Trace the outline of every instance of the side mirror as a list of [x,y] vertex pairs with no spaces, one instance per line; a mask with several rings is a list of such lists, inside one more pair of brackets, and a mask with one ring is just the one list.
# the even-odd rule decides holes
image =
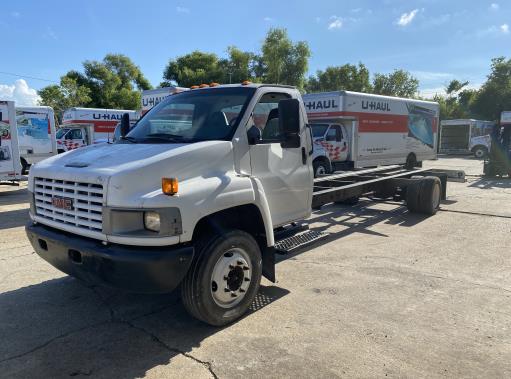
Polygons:
[[128,113],[124,113],[122,116],[120,126],[120,136],[123,137],[124,137],[129,133],[130,129],[130,122],[129,115]]
[[279,107],[278,105],[279,115],[279,127],[283,140],[281,143],[281,148],[299,148],[301,144],[300,143],[300,104],[298,99],[287,99],[279,101]]

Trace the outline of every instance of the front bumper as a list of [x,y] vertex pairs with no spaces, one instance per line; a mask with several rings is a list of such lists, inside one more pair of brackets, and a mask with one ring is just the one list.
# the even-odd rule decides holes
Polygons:
[[115,245],[102,245],[99,241],[74,235],[38,224],[29,223],[26,227],[26,233],[36,253],[56,268],[67,274],[93,284],[101,284],[133,292],[148,293],[163,293],[172,291],[182,280],[186,274],[192,262],[194,251],[193,246],[150,247]]

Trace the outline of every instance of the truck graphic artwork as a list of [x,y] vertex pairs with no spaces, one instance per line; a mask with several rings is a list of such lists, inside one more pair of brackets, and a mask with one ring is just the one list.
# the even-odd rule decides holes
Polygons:
[[436,121],[436,111],[412,104],[407,104],[409,113],[408,120],[408,127],[409,131],[408,136],[416,139],[428,146],[432,148],[434,147],[434,124]]

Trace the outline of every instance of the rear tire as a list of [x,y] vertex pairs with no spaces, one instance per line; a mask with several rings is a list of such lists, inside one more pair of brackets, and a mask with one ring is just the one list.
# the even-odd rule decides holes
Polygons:
[[442,189],[441,182],[438,177],[429,176],[421,179],[417,182],[412,184],[407,187],[406,203],[410,212],[417,213],[421,213],[429,215],[433,215],[437,213],[440,205]]
[[214,235],[203,239],[196,244],[195,255],[191,266],[181,285],[181,294],[183,303],[187,311],[194,317],[208,324],[215,326],[220,326],[228,324],[241,317],[247,310],[253,301],[259,289],[262,271],[262,261],[261,254],[258,244],[250,234],[239,230],[232,230],[220,235]]

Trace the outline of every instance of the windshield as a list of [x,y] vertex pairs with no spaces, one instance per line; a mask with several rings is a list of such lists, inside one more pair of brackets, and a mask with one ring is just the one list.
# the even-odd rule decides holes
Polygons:
[[322,137],[324,136],[329,125],[327,124],[311,124],[312,131],[313,135],[313,137]]
[[60,139],[70,130],[66,128],[62,128],[57,131],[56,136],[57,139]]
[[129,141],[139,143],[160,143],[164,142],[177,143],[194,142],[208,140],[230,140],[250,99],[256,89],[249,87],[236,87],[234,88],[218,88],[183,92],[169,97],[154,107],[138,122],[136,126],[126,137]]

